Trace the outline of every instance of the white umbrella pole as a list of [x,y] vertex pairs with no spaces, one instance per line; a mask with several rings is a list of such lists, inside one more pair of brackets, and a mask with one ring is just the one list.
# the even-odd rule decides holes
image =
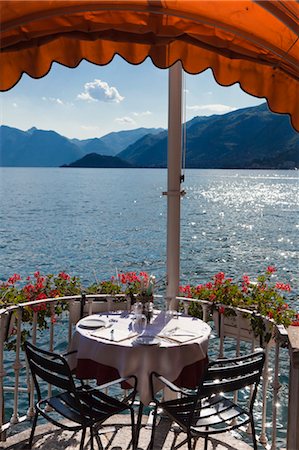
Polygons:
[[179,61],[169,69],[169,89],[168,122],[168,170],[167,203],[167,301],[171,303],[171,308],[177,308],[177,303],[174,299],[178,294],[179,289],[180,271],[180,213],[181,181],[182,145],[182,67]]

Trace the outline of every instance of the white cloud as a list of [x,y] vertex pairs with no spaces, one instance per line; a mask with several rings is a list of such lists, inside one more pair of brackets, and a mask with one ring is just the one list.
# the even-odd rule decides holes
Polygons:
[[127,125],[136,125],[136,122],[132,118],[128,116],[123,116],[125,117],[117,118],[115,120],[116,122]]
[[135,112],[132,114],[136,117],[141,117],[148,116],[152,114],[148,109],[147,111],[139,112]]
[[67,104],[64,102],[59,98],[51,97],[47,97],[43,96],[42,99],[44,101],[49,101],[56,104],[65,106]]
[[216,114],[222,114],[230,112],[236,110],[236,109],[237,108],[226,105],[220,104],[209,104],[205,105],[199,105],[187,106],[186,109],[193,112],[202,112],[204,116],[205,115]]
[[82,93],[78,94],[77,98],[84,101],[93,102],[99,101],[106,102],[112,102],[119,103],[124,100],[124,97],[120,95],[116,87],[110,86],[107,82],[99,80],[100,79],[96,79],[92,82],[86,82],[84,86],[84,90]]

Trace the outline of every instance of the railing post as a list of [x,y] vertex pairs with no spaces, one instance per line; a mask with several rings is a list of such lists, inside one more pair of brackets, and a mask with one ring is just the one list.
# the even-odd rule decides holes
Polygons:
[[5,441],[6,437],[6,432],[2,430],[5,420],[4,394],[4,379],[6,372],[5,374],[4,365],[4,360],[3,356],[4,352],[4,337],[1,330],[3,330],[5,325],[5,321],[7,320],[8,313],[3,312],[5,313],[1,314],[0,315],[0,442]]
[[[29,371],[27,360],[26,361],[27,382],[27,386],[29,394],[29,407],[27,412],[27,416],[29,419],[34,417],[35,412],[34,401],[34,386],[32,377]],[[33,312],[32,334],[32,344],[36,346],[37,328],[37,314],[38,316],[37,310]]]
[[204,303],[203,305],[202,303],[203,317],[203,321],[206,322],[208,321],[209,315],[209,309],[210,309],[209,305],[208,305]]
[[288,413],[287,445],[287,450],[299,450],[299,327],[290,326],[288,329],[289,341],[290,364],[289,381],[289,390]]
[[224,356],[224,312],[220,313],[218,310],[219,329],[220,344],[219,345],[219,358],[223,358]]

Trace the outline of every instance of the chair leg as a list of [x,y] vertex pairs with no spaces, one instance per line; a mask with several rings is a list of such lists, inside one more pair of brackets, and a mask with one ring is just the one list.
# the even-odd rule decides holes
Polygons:
[[83,450],[85,437],[86,433],[86,428],[83,428],[82,431],[82,435],[80,445],[80,450]]
[[192,450],[192,439],[190,434],[188,433],[187,437],[188,449],[188,450]]
[[94,450],[94,435],[93,428],[91,425],[90,430],[90,438],[91,446],[91,450]]
[[138,441],[137,437],[137,433],[135,431],[135,427],[134,412],[133,408],[130,408],[131,420],[131,425],[132,443],[132,448],[133,450],[137,449]]
[[157,415],[157,411],[158,407],[157,404],[155,404],[154,411],[152,427],[151,438],[149,446],[149,450],[152,450],[154,445],[154,439],[156,424]]
[[251,428],[253,444],[254,450],[258,450],[256,438],[255,429],[254,421],[252,415],[250,418]]
[[27,448],[30,449],[32,448],[32,446],[35,430],[37,422],[38,417],[38,413],[37,410],[36,410],[32,425],[32,427],[28,444]]
[[208,450],[208,435],[206,435],[205,438],[204,446],[204,450]]

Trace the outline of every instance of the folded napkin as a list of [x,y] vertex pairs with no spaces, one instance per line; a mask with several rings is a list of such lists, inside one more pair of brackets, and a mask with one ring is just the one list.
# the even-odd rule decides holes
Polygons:
[[103,329],[99,329],[90,334],[93,336],[101,339],[108,340],[112,342],[120,342],[124,340],[133,338],[138,334],[127,330],[124,330],[116,328],[105,328]]
[[167,330],[167,329],[163,332],[159,333],[158,336],[167,340],[179,343],[184,343],[198,338],[202,336],[184,329],[176,328],[172,330]]

